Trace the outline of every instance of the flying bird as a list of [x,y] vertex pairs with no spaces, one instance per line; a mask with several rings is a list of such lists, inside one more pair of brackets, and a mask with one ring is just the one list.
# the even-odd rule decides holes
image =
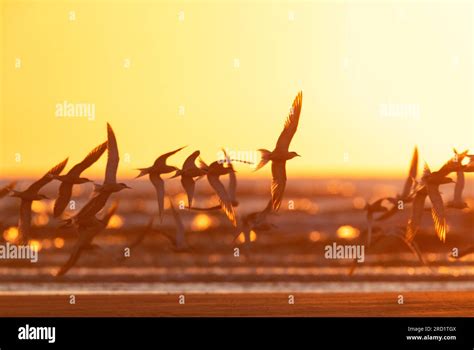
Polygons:
[[188,209],[192,206],[195,188],[195,178],[199,178],[207,173],[202,169],[196,166],[195,162],[200,153],[199,149],[187,157],[183,164],[182,169],[177,169],[175,174],[172,178],[181,176],[181,183],[183,187],[186,192],[188,201]]
[[262,231],[269,231],[277,226],[267,221],[268,215],[272,213],[272,200],[269,200],[266,206],[263,210],[251,213],[246,215],[242,218],[242,222],[241,227],[238,228],[238,232],[234,239],[234,242],[243,232],[245,240],[245,243],[248,247],[248,243],[250,243],[250,232],[253,231],[257,232]]
[[366,217],[368,226],[367,231],[367,245],[369,246],[371,245],[372,233],[372,227],[375,213],[380,212],[384,213],[388,211],[388,208],[384,206],[384,203],[389,200],[386,199],[388,198],[383,198],[378,200],[371,204],[366,204],[364,210],[366,210]]
[[0,199],[4,198],[6,196],[11,193],[13,189],[14,189],[16,185],[16,181],[13,181],[8,184],[0,188]]
[[54,217],[59,217],[62,213],[71,199],[72,189],[75,184],[81,184],[91,182],[89,179],[80,177],[82,172],[88,168],[98,160],[107,148],[107,141],[92,150],[81,162],[77,164],[65,175],[51,175],[52,178],[61,181],[61,184],[59,188],[59,195],[54,204]]
[[416,193],[412,191],[415,186],[417,174],[418,164],[418,150],[415,146],[413,153],[408,174],[401,194],[398,194],[394,197],[387,197],[386,199],[392,204],[392,208],[381,215],[375,221],[381,221],[387,219],[395,214],[399,211],[399,206],[400,200],[403,204],[412,202]]
[[232,199],[226,190],[224,186],[220,180],[220,176],[228,174],[234,170],[228,167],[224,167],[222,162],[216,161],[212,163],[208,166],[201,158],[200,160],[200,168],[206,171],[207,178],[210,185],[213,189],[217,195],[221,204],[221,207],[226,215],[233,225],[233,226],[237,226],[236,216],[234,209],[232,205]]
[[97,219],[94,214],[93,220],[89,220],[87,225],[81,225],[77,227],[78,239],[67,261],[59,270],[56,275],[56,278],[67,273],[76,263],[84,251],[96,249],[98,247],[92,244],[94,238],[106,228],[111,218],[115,213],[118,207],[118,203],[114,202],[102,219]]
[[48,199],[45,195],[39,193],[40,189],[53,180],[52,179],[51,175],[59,175],[67,164],[68,158],[67,158],[48,171],[45,175],[31,185],[24,191],[18,191],[11,189],[11,197],[16,197],[21,199],[18,228],[19,228],[20,239],[24,242],[28,240],[31,224],[31,207],[33,201]]
[[118,192],[124,189],[130,189],[130,187],[123,183],[117,183],[116,177],[119,161],[119,153],[115,135],[111,126],[107,122],[107,152],[108,156],[107,161],[104,181],[102,185],[95,185],[94,194],[79,212],[71,218],[64,220],[64,225],[61,227],[67,227],[72,224],[85,225],[87,226],[89,221],[94,219],[96,214],[105,206],[108,199],[112,193]]
[[440,170],[435,172],[431,172],[427,164],[425,163],[423,175],[421,181],[421,185],[416,191],[413,203],[412,214],[407,226],[407,239],[412,240],[416,234],[419,228],[424,209],[424,205],[426,197],[430,199],[432,206],[431,211],[436,233],[441,241],[445,243],[447,228],[444,205],[439,188],[439,186],[443,184],[452,183],[452,179],[445,175],[451,172],[447,170],[447,163],[451,169],[454,163],[447,162]]
[[174,251],[179,252],[183,252],[188,250],[189,248],[186,241],[185,232],[185,228],[178,210],[174,206],[171,198],[169,198],[170,206],[173,217],[175,224],[175,231],[174,236],[171,232],[161,230],[158,232],[168,239],[172,243]]
[[156,191],[158,207],[158,213],[161,223],[163,219],[164,207],[164,201],[165,191],[163,178],[162,180],[160,175],[180,170],[174,166],[170,166],[166,164],[167,159],[171,156],[183,149],[184,147],[180,148],[162,155],[156,159],[154,163],[151,167],[145,168],[139,168],[140,174],[135,178],[138,178],[148,174],[150,180]]
[[[416,256],[420,263],[424,266],[428,266],[424,259],[422,254],[418,246],[413,240],[407,239],[405,230],[402,228],[395,228],[387,230],[384,230],[377,226],[373,228],[373,233],[374,239],[371,247],[369,247],[365,250],[365,254],[367,254],[369,248],[371,249],[378,244],[384,239],[391,237],[397,238],[399,240],[406,246],[407,246],[412,253]],[[351,275],[353,274],[358,264],[357,258],[354,259],[348,274]]]
[[273,151],[262,149],[257,150],[261,153],[261,159],[259,163],[256,167],[255,171],[261,168],[270,161],[272,162],[272,183],[271,187],[272,201],[272,206],[273,210],[277,211],[281,204],[287,180],[286,171],[286,161],[298,156],[300,155],[295,152],[289,152],[289,146],[298,126],[302,104],[302,92],[299,92],[294,101],[289,115],[286,120],[283,130],[280,135]]

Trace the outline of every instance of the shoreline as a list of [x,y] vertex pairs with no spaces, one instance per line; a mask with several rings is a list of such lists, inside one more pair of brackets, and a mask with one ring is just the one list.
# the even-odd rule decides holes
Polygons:
[[[13,292],[9,295],[0,295],[0,312],[2,317],[170,317],[180,316],[197,317],[247,316],[252,317],[274,316],[289,317],[466,317],[474,315],[474,292],[381,292],[379,293],[258,293],[190,293],[178,294],[174,293],[156,294],[78,294],[74,296],[76,304],[70,304],[70,295],[17,295]],[[404,304],[399,304],[399,295],[403,295]],[[290,296],[293,296],[294,304],[289,304]]]

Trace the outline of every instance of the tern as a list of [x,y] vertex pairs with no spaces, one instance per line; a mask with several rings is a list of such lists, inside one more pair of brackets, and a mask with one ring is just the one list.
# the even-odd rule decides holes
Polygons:
[[[382,241],[382,240],[390,237],[394,237],[401,241],[404,245],[408,247],[411,252],[415,255],[422,265],[428,266],[424,259],[422,254],[417,244],[412,240],[407,238],[405,229],[401,228],[396,228],[384,231],[380,227],[376,226],[373,229],[373,233],[374,239],[371,247],[367,247],[365,254],[367,254],[369,248],[372,248]],[[353,262],[348,274],[351,275],[353,274],[358,264],[357,257]]]
[[73,249],[69,258],[65,264],[60,268],[56,275],[56,277],[62,276],[68,272],[76,263],[83,252],[87,250],[93,250],[99,247],[95,246],[97,245],[92,244],[94,238],[107,227],[111,217],[114,215],[118,207],[118,203],[114,202],[109,209],[102,219],[98,219],[94,216],[91,221],[90,219],[86,225],[81,225],[77,227],[78,239]]
[[[459,170],[456,171],[456,181],[454,191],[453,200],[447,203],[447,207],[452,208],[459,209],[463,209],[469,206],[464,202],[462,198],[462,194],[465,184],[465,178],[463,166],[461,165]],[[455,158],[460,164],[466,156],[468,152],[467,150],[459,154],[454,148]]]
[[0,199],[1,199],[10,194],[15,187],[16,185],[16,181],[13,181],[8,184],[0,188]]
[[145,168],[139,168],[140,174],[135,178],[138,178],[148,174],[150,180],[156,191],[158,207],[158,213],[161,223],[163,219],[164,207],[164,201],[165,191],[163,178],[162,180],[160,175],[180,170],[174,166],[170,166],[166,164],[167,159],[171,156],[183,149],[184,147],[180,148],[162,155],[156,159],[154,163],[151,167]]
[[236,231],[238,232],[234,239],[234,242],[243,232],[245,240],[247,247],[250,242],[250,232],[253,231],[257,232],[262,231],[268,231],[276,227],[275,225],[267,221],[268,215],[272,213],[272,200],[269,201],[265,208],[261,211],[253,212],[244,216],[242,219],[242,223],[240,228]]
[[226,215],[233,225],[233,226],[237,226],[236,216],[234,209],[232,205],[232,199],[226,190],[224,186],[220,180],[220,176],[228,174],[234,170],[229,167],[224,167],[222,162],[216,161],[212,163],[208,166],[201,158],[200,160],[200,168],[206,171],[207,178],[210,185],[213,189],[217,195],[221,204],[221,207]]
[[439,189],[440,184],[444,184],[453,183],[452,179],[445,175],[451,172],[448,168],[448,162],[438,171],[432,173],[426,163],[425,163],[423,175],[421,181],[421,185],[415,192],[415,196],[413,202],[412,214],[407,226],[407,239],[412,240],[416,234],[421,223],[426,197],[430,199],[432,206],[431,211],[436,233],[441,241],[445,243],[447,228],[444,205]]
[[48,171],[44,176],[29,186],[26,190],[22,191],[10,190],[12,192],[11,196],[16,197],[21,199],[19,219],[18,225],[20,237],[22,241],[28,241],[29,233],[31,226],[31,207],[33,201],[48,199],[45,195],[39,193],[40,189],[53,180],[52,179],[51,175],[59,175],[67,164],[68,158],[67,158]]
[[380,212],[384,213],[388,212],[388,208],[384,206],[384,204],[387,200],[389,202],[387,198],[383,198],[378,200],[371,204],[366,204],[365,208],[363,209],[367,211],[366,217],[368,226],[367,231],[367,245],[369,246],[371,245],[372,233],[372,228],[374,216],[375,213]]
[[119,161],[119,153],[116,138],[112,128],[109,123],[107,125],[107,134],[108,138],[107,143],[107,151],[108,155],[104,181],[102,185],[95,185],[94,193],[92,197],[78,213],[72,217],[64,221],[63,227],[69,226],[72,224],[87,225],[88,221],[94,218],[97,213],[105,206],[108,199],[112,193],[118,192],[124,189],[130,189],[130,187],[123,183],[117,183],[116,177]]
[[177,169],[175,174],[172,178],[181,176],[181,183],[183,187],[186,192],[188,201],[188,208],[191,208],[194,195],[195,187],[195,178],[197,177],[198,179],[206,174],[205,170],[202,169],[196,166],[195,162],[200,153],[199,149],[190,155],[186,159],[183,164],[182,169]]
[[399,211],[399,206],[400,201],[405,204],[413,201],[415,193],[413,191],[416,181],[418,165],[418,150],[415,146],[413,153],[408,174],[401,194],[398,194],[394,197],[387,197],[386,199],[392,204],[392,208],[381,215],[375,221],[381,221],[387,219],[395,214]]
[[107,141],[92,150],[85,158],[84,160],[77,164],[65,175],[52,175],[53,178],[62,182],[59,188],[59,195],[54,205],[54,217],[59,217],[65,209],[71,198],[73,185],[78,184],[82,184],[93,181],[80,177],[81,173],[84,171],[97,161],[105,151],[107,147]]
[[302,92],[299,92],[294,101],[289,115],[286,120],[283,130],[280,135],[273,151],[262,149],[257,150],[261,153],[261,159],[255,170],[256,171],[261,168],[270,161],[272,162],[272,183],[271,187],[272,201],[272,206],[273,210],[277,211],[281,204],[287,180],[286,171],[286,161],[294,158],[300,156],[297,152],[289,152],[289,146],[297,129],[300,117],[302,102]]

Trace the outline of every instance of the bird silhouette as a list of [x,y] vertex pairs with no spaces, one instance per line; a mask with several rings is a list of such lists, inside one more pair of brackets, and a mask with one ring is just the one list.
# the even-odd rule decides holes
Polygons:
[[218,161],[213,162],[209,166],[200,158],[200,168],[205,170],[208,181],[210,185],[213,189],[217,195],[221,204],[221,207],[227,217],[231,222],[233,226],[237,226],[236,216],[234,209],[232,205],[232,200],[221,181],[220,180],[220,176],[228,174],[234,170],[229,167],[224,167],[223,163]]
[[45,199],[49,199],[44,195],[39,193],[42,187],[52,181],[52,175],[59,175],[67,164],[68,158],[53,167],[43,176],[38,180],[30,185],[26,190],[22,191],[10,190],[12,192],[11,196],[16,197],[21,199],[18,228],[19,230],[20,241],[24,243],[28,241],[31,225],[31,210],[32,202]]
[[[424,266],[428,266],[417,244],[412,239],[408,239],[406,235],[406,229],[399,227],[384,230],[376,225],[373,229],[373,242],[371,246],[365,249],[364,253],[366,256],[370,248],[372,249],[383,240],[392,237],[396,238],[409,248],[410,251],[416,256],[420,263]],[[350,275],[352,275],[359,264],[356,257],[353,262],[348,273]],[[366,233],[368,231],[363,231],[362,234]]]
[[16,181],[13,181],[8,184],[0,188],[0,199],[4,198],[5,197],[10,194],[15,187],[16,185]]
[[151,167],[145,168],[139,168],[140,174],[135,178],[138,178],[148,174],[151,182],[155,189],[157,197],[158,213],[161,223],[163,219],[164,207],[164,199],[165,193],[164,182],[162,178],[161,180],[161,175],[180,170],[174,166],[170,166],[166,164],[167,159],[171,156],[183,149],[184,147],[180,148],[162,155],[156,159],[154,163]]
[[96,249],[98,247],[92,244],[94,238],[106,228],[111,218],[115,213],[118,207],[118,202],[114,202],[102,219],[98,219],[95,215],[84,225],[77,226],[78,239],[67,261],[58,271],[56,275],[58,277],[67,273],[76,263],[84,251]]
[[281,204],[287,180],[286,171],[286,161],[298,156],[300,155],[295,152],[289,152],[289,146],[298,126],[302,104],[302,92],[299,92],[294,101],[289,115],[285,123],[284,128],[280,135],[273,151],[262,149],[257,150],[261,153],[261,159],[259,163],[256,167],[255,171],[261,168],[270,161],[272,162],[272,183],[271,187],[272,201],[272,206],[273,210],[277,211]]
[[399,205],[400,201],[404,204],[412,202],[415,196],[415,192],[413,190],[415,186],[417,176],[418,162],[418,150],[415,146],[413,153],[408,174],[402,192],[394,197],[387,197],[386,199],[392,204],[392,208],[387,211],[383,214],[376,218],[376,221],[382,221],[387,219],[395,214],[399,211]]
[[86,183],[92,181],[86,178],[80,177],[81,173],[88,168],[98,160],[107,148],[107,141],[92,150],[81,162],[77,164],[65,175],[51,175],[53,179],[59,180],[61,184],[59,188],[59,194],[54,205],[54,217],[59,217],[63,212],[71,198],[73,185]]
[[205,170],[198,167],[195,163],[200,154],[199,149],[187,157],[183,164],[182,169],[177,169],[175,175],[171,178],[181,177],[181,183],[187,195],[188,203],[188,208],[192,207],[192,203],[194,195],[196,178],[198,179],[206,174]]
[[116,177],[119,161],[119,153],[116,138],[112,128],[109,123],[107,126],[107,152],[108,156],[107,161],[104,181],[102,185],[95,185],[95,189],[93,195],[77,214],[68,219],[64,220],[63,228],[73,225],[83,225],[88,226],[90,220],[94,220],[96,214],[106,205],[107,201],[111,195],[124,189],[130,189],[130,187],[123,183],[117,183]]
[[445,212],[444,204],[438,187],[443,184],[452,183],[452,179],[445,175],[455,170],[450,170],[458,167],[449,161],[439,170],[435,172],[431,172],[429,166],[425,163],[423,175],[421,179],[421,184],[416,191],[413,203],[412,213],[407,226],[407,239],[412,240],[418,231],[421,221],[424,209],[424,204],[427,196],[432,204],[431,212],[436,233],[441,241],[445,242],[447,230],[447,226]]

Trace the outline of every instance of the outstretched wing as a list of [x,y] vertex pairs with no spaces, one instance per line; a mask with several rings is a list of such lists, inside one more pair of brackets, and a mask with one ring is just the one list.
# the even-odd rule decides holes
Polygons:
[[302,103],[302,92],[300,91],[294,100],[290,113],[285,122],[284,128],[279,137],[276,145],[275,150],[282,151],[288,151],[291,141],[297,129],[299,121],[301,111]]
[[69,172],[69,174],[76,176],[78,176],[85,170],[94,164],[101,156],[105,151],[107,148],[107,144],[108,142],[106,141],[95,148],[79,163],[74,166]]

